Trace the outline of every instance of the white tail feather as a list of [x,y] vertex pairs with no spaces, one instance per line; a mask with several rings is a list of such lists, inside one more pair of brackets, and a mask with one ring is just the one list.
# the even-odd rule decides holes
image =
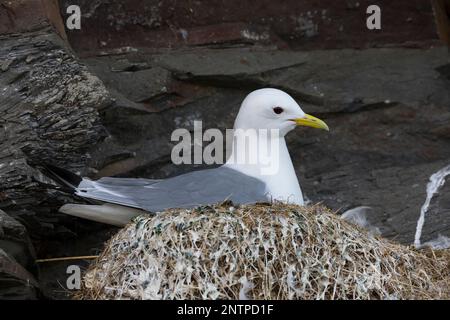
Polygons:
[[93,205],[67,204],[61,207],[59,211],[66,214],[82,218],[98,222],[118,226],[124,226],[128,223],[135,217],[149,212],[137,209],[113,204]]

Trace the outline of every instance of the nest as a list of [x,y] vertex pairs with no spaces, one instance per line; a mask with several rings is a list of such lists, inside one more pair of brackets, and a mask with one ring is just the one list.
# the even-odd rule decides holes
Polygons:
[[370,234],[364,230],[341,219],[328,209],[318,205],[302,207],[282,204],[260,204],[249,206],[234,206],[228,202],[220,205],[201,207],[192,210],[173,209],[155,216],[140,216],[113,237],[97,260],[91,265],[83,277],[82,288],[75,297],[79,299],[445,299],[450,297],[450,255],[444,251],[420,250],[394,243]]

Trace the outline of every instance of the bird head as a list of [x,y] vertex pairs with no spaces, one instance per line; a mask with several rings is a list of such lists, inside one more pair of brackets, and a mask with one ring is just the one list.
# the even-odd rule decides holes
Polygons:
[[277,129],[283,137],[297,126],[305,126],[327,130],[330,130],[325,122],[313,116],[306,114],[295,100],[288,94],[280,90],[271,88],[265,88],[250,92],[242,103],[234,125],[234,129],[254,129],[258,130],[263,129]]

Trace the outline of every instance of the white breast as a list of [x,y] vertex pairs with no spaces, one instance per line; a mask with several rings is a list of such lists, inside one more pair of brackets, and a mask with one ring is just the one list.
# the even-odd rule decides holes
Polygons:
[[[259,148],[255,151],[258,155],[257,159],[257,163],[244,163],[237,161],[236,153],[242,151],[233,144],[233,150],[225,166],[226,166],[245,174],[256,178],[262,181],[266,184],[266,189],[268,200],[274,200],[301,205],[305,204],[304,202],[301,190],[284,138],[276,138],[276,144],[278,147],[274,152],[266,153],[262,154]],[[274,144],[274,141],[269,142]],[[244,156],[242,159],[246,159]]]

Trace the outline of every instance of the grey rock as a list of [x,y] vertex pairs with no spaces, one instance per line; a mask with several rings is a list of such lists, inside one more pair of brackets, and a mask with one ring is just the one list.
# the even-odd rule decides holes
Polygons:
[[134,102],[144,102],[154,97],[165,93],[167,90],[166,86],[168,85],[170,74],[166,69],[156,67],[154,68],[148,69],[130,72],[131,71],[117,72],[111,72],[108,77],[103,77],[107,80],[103,83],[110,88],[114,88],[128,99]]
[[51,231],[59,228],[47,228],[48,218],[53,219],[52,224],[62,223],[66,218],[54,213],[57,207],[66,201],[51,181],[45,178],[37,168],[44,162],[65,167],[75,171],[83,170],[89,156],[88,151],[91,146],[105,137],[106,133],[100,122],[98,111],[112,102],[111,97],[100,80],[89,72],[87,68],[76,59],[71,50],[61,38],[51,30],[44,30],[12,36],[0,36],[0,61],[12,61],[5,72],[0,72],[0,196],[0,207],[14,217],[20,217],[35,237],[52,235]]
[[405,104],[444,103],[448,97],[448,84],[440,79],[440,73],[435,69],[447,62],[447,54],[444,46],[425,50],[391,48],[359,50],[352,49],[302,52],[264,51],[258,52],[239,49],[229,49],[218,52],[214,50],[204,50],[200,53],[179,53],[163,55],[154,60],[171,71],[178,77],[184,80],[199,81],[235,87],[244,86],[269,86],[282,88],[300,99],[311,109],[319,113],[344,112],[354,112],[362,109],[382,107],[401,102]]
[[258,79],[263,80],[265,73],[276,70],[281,70],[302,65],[308,61],[308,53],[266,50],[231,49],[217,50],[205,50],[199,52],[185,51],[163,54],[154,58],[155,63],[171,71],[179,78],[186,80],[205,80],[213,82],[224,82],[228,83],[235,81],[242,83],[250,80],[257,81]]
[[24,300],[37,299],[40,295],[37,282],[33,276],[16,261],[11,257],[0,247],[0,300]]

